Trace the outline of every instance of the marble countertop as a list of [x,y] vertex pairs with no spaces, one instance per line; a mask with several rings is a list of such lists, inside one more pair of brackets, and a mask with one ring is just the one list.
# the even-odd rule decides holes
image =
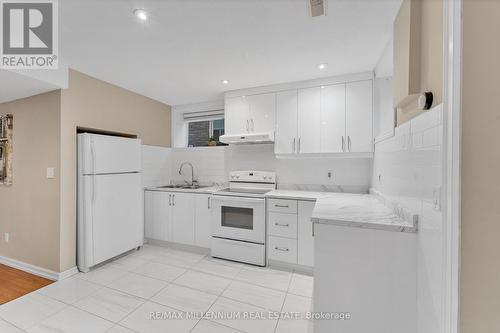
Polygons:
[[146,187],[145,190],[148,191],[172,192],[196,193],[201,194],[212,194],[216,192],[225,188],[226,188],[226,186],[222,186],[214,185],[212,186],[204,187],[196,189],[184,188],[163,188],[152,186],[154,187]]
[[314,201],[321,197],[324,197],[332,194],[336,194],[338,193],[326,192],[307,191],[297,190],[273,190],[273,191],[266,193],[266,197],[271,198],[275,198],[295,200],[303,200]]
[[417,223],[415,215],[407,214],[396,214],[396,212],[384,204],[376,195],[362,194],[339,194],[335,196],[318,197],[311,219],[312,223],[329,224],[331,225],[375,229],[398,232],[404,232],[413,233],[417,232]]

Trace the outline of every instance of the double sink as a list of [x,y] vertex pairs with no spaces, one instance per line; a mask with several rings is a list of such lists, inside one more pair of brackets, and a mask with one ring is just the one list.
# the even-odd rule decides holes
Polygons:
[[190,185],[168,185],[164,186],[160,186],[157,188],[172,189],[200,189],[210,187],[210,186],[191,185]]

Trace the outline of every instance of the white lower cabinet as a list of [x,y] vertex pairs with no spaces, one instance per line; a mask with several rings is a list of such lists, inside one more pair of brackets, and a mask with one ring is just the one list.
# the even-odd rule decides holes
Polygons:
[[166,241],[189,245],[194,245],[202,247],[210,247],[210,224],[209,201],[210,195],[206,194],[153,191],[145,191],[145,232],[146,238],[157,240]]
[[306,266],[314,266],[314,239],[312,235],[312,225],[311,218],[315,204],[315,202],[309,201],[298,201],[298,245],[299,251],[297,260],[298,264]]
[[269,244],[268,243],[269,255],[268,253],[269,259],[279,261],[295,264],[297,263],[297,239],[292,239],[280,237],[269,236],[268,240]]
[[171,207],[169,203],[171,199],[171,193],[154,191],[145,191],[145,234],[146,238],[164,241],[171,241],[172,221]]
[[211,244],[211,195],[205,194],[195,194],[195,245],[206,248],[210,248]]
[[313,259],[314,255],[314,246],[312,234],[312,224],[310,220],[315,205],[315,201],[310,201],[279,199],[268,199],[268,258],[269,260],[282,262],[304,266],[313,267],[314,263]]
[[195,233],[195,211],[193,210],[194,204],[194,194],[188,193],[172,193],[172,242],[191,245],[194,245]]

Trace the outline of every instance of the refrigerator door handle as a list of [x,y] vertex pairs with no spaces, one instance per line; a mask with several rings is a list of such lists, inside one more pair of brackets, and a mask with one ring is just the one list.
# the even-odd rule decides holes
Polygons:
[[91,143],[90,150],[91,148],[92,166],[92,203],[95,203],[95,153],[94,140],[92,136],[91,138]]

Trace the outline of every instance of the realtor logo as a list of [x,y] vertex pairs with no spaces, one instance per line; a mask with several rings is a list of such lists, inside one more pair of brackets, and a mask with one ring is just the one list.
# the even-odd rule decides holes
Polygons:
[[57,2],[53,0],[40,1],[36,0],[28,2],[12,0],[0,0],[1,33],[0,68],[11,69],[56,69],[58,64],[57,57]]

